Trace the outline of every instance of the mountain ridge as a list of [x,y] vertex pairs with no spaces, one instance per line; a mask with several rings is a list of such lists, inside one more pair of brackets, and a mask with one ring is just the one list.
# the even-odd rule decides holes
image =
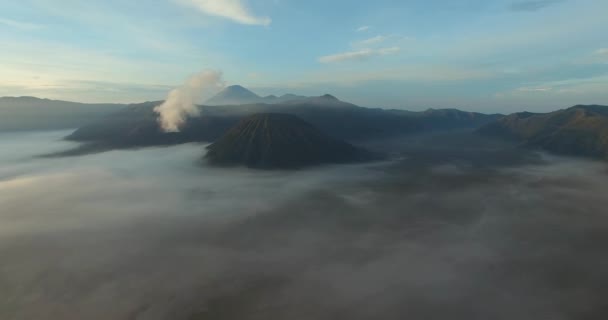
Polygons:
[[240,85],[232,85],[225,88],[210,99],[206,100],[204,104],[216,106],[227,105],[237,105],[257,103],[262,103],[273,104],[286,102],[288,101],[307,98],[308,97],[291,94],[285,94],[281,96],[271,95],[263,97]]
[[485,135],[492,136],[519,141],[523,146],[536,147],[559,154],[600,158],[608,158],[608,106],[594,105],[577,105],[572,107],[547,113],[540,113],[522,112],[509,115],[495,122],[490,123],[478,129],[478,133]]
[[0,98],[0,131],[50,130],[71,129],[77,128],[94,122],[106,116],[119,111],[126,107],[126,104],[103,103],[83,103],[49,99],[30,96],[24,96],[16,97],[6,96]]
[[321,131],[334,138],[352,142],[361,140],[383,138],[422,132],[445,130],[473,129],[497,119],[499,115],[472,114],[464,111],[441,113],[427,113],[362,107],[327,96],[321,96],[275,104],[257,104],[222,106],[199,106],[201,116],[188,119],[180,133],[165,133],[159,127],[157,121],[158,115],[153,110],[160,102],[152,102],[130,105],[120,111],[92,124],[82,126],[65,139],[96,146],[100,149],[128,148],[196,142],[214,142],[245,117],[258,113],[283,113],[296,116],[313,125]]

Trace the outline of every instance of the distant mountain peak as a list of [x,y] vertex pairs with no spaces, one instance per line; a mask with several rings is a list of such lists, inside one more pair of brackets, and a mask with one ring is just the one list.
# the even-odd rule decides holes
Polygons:
[[248,89],[240,85],[233,85],[226,87],[224,90],[236,92],[238,92],[248,93],[255,94],[252,92]]
[[339,99],[334,96],[330,94],[325,94],[320,97],[321,98],[329,100],[339,101]]
[[231,105],[236,104],[251,103],[251,101],[257,101],[263,99],[253,92],[240,85],[232,85],[225,88],[213,97],[206,102],[206,104],[215,105]]
[[259,98],[259,96],[250,90],[240,85],[233,85],[225,88],[220,94],[223,94],[228,96],[231,95],[237,95],[241,97],[245,96],[250,97],[254,97]]
[[307,97],[288,94],[278,97],[274,95],[270,95],[265,97],[262,97],[248,89],[240,85],[232,85],[227,87],[210,99],[204,103],[208,105],[232,105],[255,104],[263,103],[268,104],[274,104],[294,100],[303,99]]
[[233,105],[256,104],[274,104],[290,102],[305,101],[305,100],[312,103],[333,103],[342,102],[337,98],[330,94],[326,94],[316,97],[311,97],[301,96],[289,93],[280,96],[270,95],[263,97],[240,85],[232,85],[227,87],[210,99],[205,102],[205,104],[218,106],[223,105]]

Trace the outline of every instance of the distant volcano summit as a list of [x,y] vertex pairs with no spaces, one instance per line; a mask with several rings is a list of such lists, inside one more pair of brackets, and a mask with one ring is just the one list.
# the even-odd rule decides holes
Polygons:
[[252,104],[261,103],[272,104],[281,103],[294,100],[304,99],[308,97],[291,94],[286,94],[279,97],[273,95],[262,97],[242,86],[238,85],[233,85],[226,88],[210,99],[205,102],[205,104],[217,106],[218,105],[233,105]]
[[343,141],[332,138],[318,130],[310,124],[293,115],[273,113],[266,113],[249,116],[227,132],[221,139],[209,146],[206,157],[211,164],[225,166],[243,165],[251,168],[266,169],[283,169],[296,168],[329,163],[346,163],[371,159],[371,154]]
[[262,98],[253,92],[239,85],[236,85],[227,87],[212,98],[206,102],[206,104],[213,105],[227,105],[238,104],[253,103],[257,102]]

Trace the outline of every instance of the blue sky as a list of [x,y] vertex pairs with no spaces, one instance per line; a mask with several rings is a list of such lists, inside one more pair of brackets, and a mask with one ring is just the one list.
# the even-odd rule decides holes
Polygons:
[[291,93],[313,95],[331,93],[342,99],[365,106],[413,109],[452,107],[489,112],[536,111],[552,110],[580,103],[608,104],[608,0],[426,0],[326,1],[314,0],[159,0],[135,1],[101,0],[7,0],[0,3],[0,95],[27,95],[87,102],[133,102],[162,99],[171,88],[179,84],[189,75],[205,69],[222,70],[226,84],[241,84],[261,94]]

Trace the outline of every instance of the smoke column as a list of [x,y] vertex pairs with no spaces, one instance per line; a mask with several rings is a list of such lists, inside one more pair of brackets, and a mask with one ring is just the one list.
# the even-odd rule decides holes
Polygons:
[[169,93],[164,103],[156,107],[154,111],[159,114],[158,123],[165,132],[178,132],[189,116],[198,116],[200,112],[196,105],[205,97],[223,88],[222,73],[218,71],[207,70],[194,75],[187,79],[184,84]]

